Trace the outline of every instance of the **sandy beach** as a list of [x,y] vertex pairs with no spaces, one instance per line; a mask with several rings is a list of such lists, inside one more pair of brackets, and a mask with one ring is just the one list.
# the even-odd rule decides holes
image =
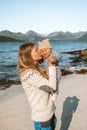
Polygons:
[[[55,104],[56,104],[56,111],[57,123],[56,130],[87,130],[87,105],[86,101],[87,97],[87,74],[83,75],[77,74],[70,74],[72,75],[64,76],[62,78],[60,84],[59,94]],[[29,106],[27,98],[21,85],[12,85],[12,86],[4,90],[0,90],[0,130],[34,130],[32,120],[31,122],[30,112],[31,114],[30,106]]]

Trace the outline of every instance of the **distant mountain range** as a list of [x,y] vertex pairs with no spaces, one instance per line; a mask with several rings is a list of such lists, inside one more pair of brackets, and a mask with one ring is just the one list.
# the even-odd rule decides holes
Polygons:
[[2,36],[0,36],[0,42],[16,42],[20,40],[16,40],[10,37]]
[[9,30],[3,30],[5,31],[1,31],[0,34],[0,42],[5,42],[12,41],[10,42],[21,41],[25,42],[30,41],[38,41],[42,40],[46,38],[48,38],[52,41],[87,41],[87,32],[78,32],[77,33],[67,32],[69,31],[65,32],[61,31],[57,32],[53,32],[47,35],[38,34],[38,33],[31,30],[27,32],[24,34],[20,32],[16,33],[8,31]]

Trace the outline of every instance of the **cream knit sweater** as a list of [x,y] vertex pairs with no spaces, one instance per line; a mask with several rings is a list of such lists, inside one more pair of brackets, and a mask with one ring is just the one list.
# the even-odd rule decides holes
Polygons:
[[51,95],[49,91],[49,93],[44,91],[45,90],[41,90],[40,87],[44,85],[47,87],[49,87],[55,90],[56,90],[56,67],[54,66],[50,66],[49,69],[49,80],[45,79],[38,71],[31,69],[26,70],[26,71],[21,74],[21,79],[22,85],[28,98],[28,100],[32,110],[31,117],[33,121],[38,121],[43,122],[49,120],[55,112],[55,106],[51,99]]

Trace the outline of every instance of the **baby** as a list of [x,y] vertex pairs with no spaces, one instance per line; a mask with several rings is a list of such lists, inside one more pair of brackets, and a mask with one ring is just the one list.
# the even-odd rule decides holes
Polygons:
[[56,101],[55,100],[58,94],[59,89],[58,91],[59,87],[59,83],[61,78],[61,73],[60,69],[58,65],[58,62],[61,58],[61,56],[57,53],[52,52],[52,48],[50,44],[49,39],[45,39],[45,40],[38,42],[39,46],[39,52],[42,56],[43,57],[44,65],[46,72],[49,78],[48,65],[49,67],[49,61],[50,55],[52,55],[54,64],[56,64],[56,91],[54,92],[52,92],[52,101]]

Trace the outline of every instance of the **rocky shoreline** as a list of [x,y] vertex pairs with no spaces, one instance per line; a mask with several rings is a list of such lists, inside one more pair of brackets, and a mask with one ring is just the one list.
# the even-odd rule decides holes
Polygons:
[[67,54],[75,55],[72,59],[72,63],[82,62],[81,61],[87,62],[87,49],[83,50],[80,50],[68,52],[63,52]]
[[[82,64],[87,63],[87,49],[83,50],[80,50],[68,52],[64,52],[64,53],[74,55],[74,57],[72,57],[72,62],[74,67],[75,66],[72,72],[71,69],[72,68],[69,68],[61,69],[62,75],[63,76],[70,74],[76,73],[77,74],[86,74],[87,72],[87,67],[86,70],[84,66],[82,69],[78,67],[75,63],[84,62],[84,63]],[[76,69],[75,70],[75,68],[76,68]]]

